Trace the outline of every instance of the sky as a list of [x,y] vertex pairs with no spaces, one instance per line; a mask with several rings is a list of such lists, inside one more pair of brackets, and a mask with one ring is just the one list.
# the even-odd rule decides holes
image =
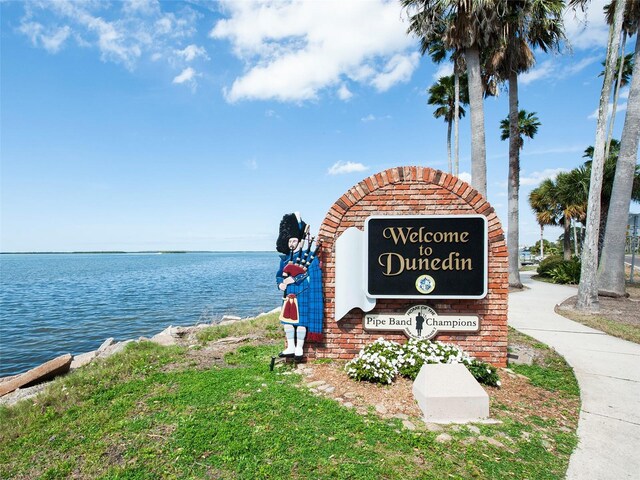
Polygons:
[[[398,0],[308,1],[190,1],[0,0],[0,252],[126,250],[273,250],[282,214],[299,210],[315,234],[330,207],[344,192],[368,176],[391,167],[414,164],[447,171],[446,123],[433,117],[434,107],[427,104],[427,88],[452,70],[447,62],[437,65],[419,54],[418,40],[406,34],[407,20]],[[541,233],[527,202],[528,193],[544,179],[583,164],[583,150],[593,144],[607,34],[602,11],[604,0],[592,0],[588,12],[566,11],[565,26],[569,43],[557,54],[536,53],[537,65],[519,79],[520,108],[536,113],[542,125],[534,140],[526,140],[521,155],[520,244],[533,245]],[[507,89],[502,87],[498,97],[485,100],[488,198],[506,229],[508,142],[500,140],[499,121],[508,115]],[[470,182],[470,123],[466,116],[460,123],[460,176]],[[620,137],[628,91],[622,90],[613,136]],[[562,230],[547,227],[544,237],[555,242]],[[635,38],[627,41],[627,53],[632,51]]]

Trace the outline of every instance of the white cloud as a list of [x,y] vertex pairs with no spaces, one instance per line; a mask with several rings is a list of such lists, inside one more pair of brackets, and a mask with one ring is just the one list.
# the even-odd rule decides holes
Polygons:
[[258,164],[256,160],[257,159],[251,159],[245,162],[245,167],[250,170],[257,170],[258,168]]
[[387,115],[380,117],[378,117],[372,114],[370,114],[366,116],[361,118],[361,121],[365,123],[370,122],[381,120],[387,120],[393,118],[389,115]]
[[352,98],[353,94],[344,83],[343,83],[338,90],[338,96],[341,100],[346,101]]
[[125,0],[122,7],[123,12],[130,14],[139,13],[145,15],[150,15],[156,13],[158,10],[158,3],[154,0]]
[[369,168],[361,163],[352,162],[350,161],[346,162],[338,161],[328,169],[328,174],[333,175],[337,175],[365,171]]
[[405,83],[410,80],[411,76],[418,65],[420,57],[419,53],[415,52],[409,55],[402,55],[398,54],[393,56],[387,63],[383,72],[375,76],[371,83],[378,91],[383,92],[388,90],[398,83]]
[[550,78],[555,79],[562,79],[576,75],[594,63],[600,60],[600,56],[589,56],[575,63],[567,62],[566,58],[557,57],[543,62],[535,68],[518,76],[518,80],[521,85],[526,85],[536,81]]
[[[170,12],[163,12],[161,4],[153,0],[131,0],[121,3],[112,3],[92,1],[57,0],[24,2],[24,13],[18,31],[29,37],[34,45],[43,48],[52,53],[56,53],[69,44],[71,38],[79,46],[86,48],[95,48],[103,61],[122,64],[128,69],[134,69],[140,59],[146,56],[155,61],[162,58],[170,60],[174,57],[183,58],[191,54],[190,46],[183,49],[177,48],[184,38],[194,35],[196,31],[195,25],[199,14],[188,6],[174,9]],[[175,52],[184,52],[183,57]],[[200,54],[199,50],[192,53],[196,55]]]
[[29,37],[33,45],[37,46],[41,46],[50,53],[56,53],[60,50],[67,39],[71,35],[71,30],[67,25],[59,28],[50,28],[45,33],[45,27],[41,24],[37,22],[23,22],[18,30]]
[[458,176],[460,179],[470,184],[471,184],[471,174],[468,172],[460,172]]
[[575,10],[571,8],[566,9],[563,17],[566,35],[572,47],[576,49],[586,49],[594,47],[606,47],[607,43],[609,30],[604,17],[603,8],[610,0],[592,0],[588,3],[586,12],[582,12],[579,8]]
[[558,174],[564,172],[569,171],[564,168],[557,168],[555,169],[546,169],[542,171],[534,172],[530,174],[521,176],[520,181],[520,185],[536,186],[540,184],[543,180],[548,179],[555,179]]
[[352,2],[300,0],[285,2],[265,0],[248,1],[223,1],[223,10],[229,17],[218,21],[210,33],[211,38],[230,41],[235,55],[245,62],[246,70],[224,92],[229,103],[247,99],[276,100],[292,103],[316,99],[322,90],[342,83],[345,78],[372,86],[379,91],[387,90],[397,83],[407,81],[418,63],[419,55],[406,53],[416,42],[406,34],[406,25],[401,22],[401,6],[396,1],[376,0]]
[[584,146],[575,145],[573,146],[567,146],[546,148],[535,150],[524,150],[521,154],[521,156],[546,155],[551,154],[565,153],[569,153],[584,152]]
[[551,60],[547,60],[539,65],[539,66],[529,71],[519,75],[518,80],[519,84],[526,85],[535,81],[549,77],[553,75],[556,70],[554,67],[554,62]]
[[190,62],[199,57],[204,57],[202,58],[208,59],[205,47],[200,47],[194,44],[192,44],[181,50],[176,50],[176,54],[187,62]]
[[182,84],[186,82],[190,82],[194,80],[196,75],[196,71],[193,68],[189,67],[185,69],[180,73],[180,74],[173,79],[172,83],[177,84]]
[[451,63],[443,63],[438,66],[438,68],[436,71],[433,76],[433,80],[437,81],[438,80],[442,77],[450,76],[453,75],[453,64]]
[[[622,112],[626,111],[627,107],[627,103],[618,103],[616,107],[616,115],[620,114]],[[597,120],[598,116],[598,110],[600,109],[595,109],[588,117],[588,119]],[[611,101],[608,105],[607,117],[610,117],[613,112],[613,104]]]

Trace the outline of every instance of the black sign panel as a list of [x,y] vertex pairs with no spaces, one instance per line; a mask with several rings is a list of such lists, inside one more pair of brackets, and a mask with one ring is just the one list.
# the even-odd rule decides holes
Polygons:
[[369,217],[365,227],[367,247],[366,258],[368,296],[376,298],[483,298],[487,292],[487,219],[480,215],[436,215],[432,216],[395,216]]

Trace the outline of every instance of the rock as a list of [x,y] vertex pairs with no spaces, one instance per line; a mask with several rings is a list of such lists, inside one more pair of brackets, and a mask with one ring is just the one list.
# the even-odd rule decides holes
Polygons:
[[375,405],[375,409],[378,413],[382,414],[386,414],[388,410],[387,409],[384,405],[380,404]]
[[330,386],[324,390],[326,392],[324,393],[330,394],[334,392],[335,391],[335,387],[334,386]]
[[0,378],[0,384],[7,382],[17,377],[19,375],[10,375],[12,376],[8,376]]
[[90,363],[93,359],[95,359],[97,355],[97,351],[91,351],[75,356],[74,357],[70,367],[71,370],[74,370]]
[[223,338],[213,342],[215,345],[226,344],[230,344],[239,343],[252,340],[259,338],[259,335],[253,334],[249,334],[251,335],[247,335],[239,337],[229,337]]
[[473,444],[476,443],[477,439],[476,437],[469,437],[463,440],[462,439],[462,444],[467,445]]
[[509,345],[508,362],[511,364],[517,364],[532,365],[537,357],[539,356],[535,349],[527,345],[519,344]]
[[393,418],[396,418],[402,420],[408,420],[409,417],[405,414],[399,413],[393,415]]
[[403,423],[404,428],[405,428],[412,431],[417,429],[416,428],[416,427],[411,421],[407,420],[403,420],[402,425]]
[[242,318],[243,317],[238,317],[234,315],[223,315],[219,323],[218,321],[218,325],[230,325],[233,323],[239,322]]
[[150,340],[152,342],[158,344],[162,346],[172,346],[177,344],[176,339],[171,335],[164,331],[160,333],[153,336]]
[[346,407],[350,408],[354,407],[354,404],[350,402],[345,402],[343,405]]
[[481,434],[480,433],[480,429],[477,427],[473,425],[468,425],[467,428],[468,430],[477,435]]
[[12,406],[20,401],[28,399],[33,397],[37,395],[48,387],[48,383],[43,383],[31,387],[25,388],[21,388],[17,389],[12,392],[0,397],[0,405]]
[[113,344],[106,348],[101,351],[99,349],[97,354],[97,358],[106,358],[111,356],[122,351],[128,344],[133,342],[133,340],[126,340],[126,341]]
[[355,399],[357,396],[357,394],[353,392],[347,392],[342,396],[347,399]]
[[49,380],[68,372],[73,358],[72,354],[65,354],[47,362],[24,373],[6,382],[0,383],[0,397],[19,388],[25,387]]
[[318,386],[322,385],[326,384],[326,382],[322,380],[316,380],[318,381],[314,381],[307,384],[308,387],[311,388],[320,387]]
[[106,339],[98,349],[98,353],[102,352],[103,351],[115,343],[113,337],[109,337],[111,338]]
[[451,441],[452,439],[451,435],[450,435],[446,433],[441,433],[441,434],[437,436],[435,440],[440,443],[446,443]]
[[427,430],[433,432],[441,432],[443,431],[443,427],[441,425],[429,422],[427,422],[426,425]]
[[487,442],[488,443],[499,448],[505,448],[505,445],[503,444],[499,441],[493,438],[488,437],[484,436],[480,436],[479,438],[478,436],[478,440]]

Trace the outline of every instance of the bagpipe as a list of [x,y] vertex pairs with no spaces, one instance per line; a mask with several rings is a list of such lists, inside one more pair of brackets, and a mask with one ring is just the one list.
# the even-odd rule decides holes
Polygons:
[[[294,278],[302,274],[307,273],[308,269],[319,253],[322,245],[322,240],[315,241],[315,237],[308,238],[308,225],[301,242],[302,246],[298,255],[295,255],[295,249],[291,249],[289,260],[283,269],[283,278]],[[287,294],[286,287],[283,296],[283,304],[279,320],[294,324],[299,322],[299,317],[298,302],[295,294]],[[307,244],[306,249],[304,248],[305,240]]]

